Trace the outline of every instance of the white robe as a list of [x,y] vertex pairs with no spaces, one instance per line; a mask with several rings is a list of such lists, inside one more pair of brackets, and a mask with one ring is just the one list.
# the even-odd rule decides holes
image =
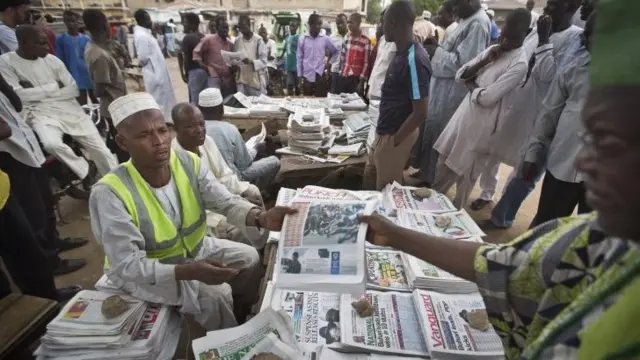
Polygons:
[[240,65],[240,70],[236,76],[236,80],[238,91],[243,93],[248,96],[257,96],[261,94],[266,94],[266,83],[261,81],[260,74],[263,69],[266,70],[267,64],[267,47],[263,40],[257,34],[253,34],[253,37],[249,40],[245,40],[243,36],[239,36],[234,43],[234,51],[241,51],[245,53],[248,58],[252,61],[251,64],[246,64]]
[[[511,104],[502,100],[507,95],[523,82],[528,68],[528,61],[525,50],[521,47],[504,54],[492,63],[480,70],[476,78],[477,87],[472,92],[468,93],[454,114],[446,127],[436,142],[434,147],[445,160],[445,165],[459,176],[468,172],[476,158],[479,150],[486,148],[486,142],[499,127],[505,115],[514,110]],[[470,62],[462,66],[455,77],[458,82],[464,83],[463,75],[466,70],[483,59],[491,48],[499,45],[493,45]]]
[[158,43],[157,39],[153,37],[150,30],[136,25],[134,31],[134,41],[138,59],[142,70],[146,91],[151,94],[161,107],[166,122],[172,123],[171,115],[171,111],[177,102],[170,76],[165,59]]

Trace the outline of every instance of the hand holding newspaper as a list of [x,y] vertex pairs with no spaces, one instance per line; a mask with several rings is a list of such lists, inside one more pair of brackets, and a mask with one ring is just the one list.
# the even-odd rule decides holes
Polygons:
[[401,226],[433,236],[458,239],[473,237],[482,237],[486,235],[478,226],[470,216],[463,210],[457,212],[441,214],[436,214],[402,209],[398,211],[398,219]]
[[249,148],[256,149],[257,145],[265,141],[267,133],[266,132],[266,128],[263,122],[261,125],[261,129],[260,133],[252,137],[246,141],[246,147]]
[[228,66],[238,66],[243,65],[243,60],[249,57],[242,51],[234,52],[226,51],[222,50],[221,52],[223,59],[227,65]]
[[388,203],[390,208],[431,212],[434,213],[443,213],[457,211],[449,199],[445,195],[430,189],[425,188],[405,187],[396,182],[387,186],[383,191],[386,197],[385,201]]

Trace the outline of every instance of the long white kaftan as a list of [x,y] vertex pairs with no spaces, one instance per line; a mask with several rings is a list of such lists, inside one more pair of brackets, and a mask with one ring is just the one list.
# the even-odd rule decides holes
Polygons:
[[580,48],[582,30],[574,25],[565,30],[551,35],[549,44],[538,47],[538,37],[535,27],[526,39],[523,46],[528,58],[535,56],[535,63],[531,71],[529,78],[523,87],[519,86],[505,99],[515,111],[505,115],[494,135],[486,142],[488,146],[484,152],[496,157],[502,162],[514,168],[523,158],[522,149],[527,143],[539,111],[542,106],[542,101],[546,95],[558,69],[573,59],[576,51]]
[[260,73],[267,68],[267,47],[263,40],[257,34],[253,34],[250,40],[246,40],[243,36],[239,36],[234,43],[234,51],[243,51],[252,63],[240,65],[240,69],[236,76],[236,80],[238,91],[248,96],[257,96],[261,94],[266,94],[266,84],[261,81]]
[[432,69],[428,111],[426,120],[421,128],[421,133],[413,153],[419,163],[413,163],[420,168],[423,180],[433,182],[438,155],[433,146],[460,104],[468,92],[464,84],[456,82],[455,77],[461,66],[469,62],[490,45],[490,21],[484,10],[480,9],[473,15],[466,19],[462,19],[440,47],[436,51],[431,61]]
[[[462,175],[469,170],[477,156],[478,149],[486,148],[485,143],[499,127],[504,117],[510,112],[514,110],[509,103],[503,101],[506,95],[522,84],[526,76],[528,61],[525,51],[522,47],[503,54],[500,58],[480,70],[476,78],[477,88],[468,93],[436,142],[434,147],[445,160],[444,164],[457,174]],[[462,66],[455,77],[457,81],[464,83],[463,75],[466,70],[486,57],[490,47],[470,62]]]
[[142,70],[146,91],[151,94],[161,107],[166,122],[172,123],[171,111],[177,102],[170,76],[164,56],[156,38],[154,38],[149,29],[136,25],[134,29],[134,41],[138,59]]

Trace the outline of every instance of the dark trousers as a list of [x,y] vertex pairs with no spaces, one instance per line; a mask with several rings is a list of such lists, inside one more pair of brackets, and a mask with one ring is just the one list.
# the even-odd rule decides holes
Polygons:
[[315,82],[311,82],[304,77],[302,87],[304,97],[305,96],[326,97],[328,92],[328,86],[326,78],[320,74],[316,74]]
[[531,225],[532,228],[551,220],[571,215],[576,207],[578,207],[578,213],[586,213],[592,211],[585,200],[585,190],[584,183],[574,183],[566,182],[556,179],[547,169],[543,182],[537,213]]
[[4,172],[8,174],[11,181],[11,190],[14,197],[20,204],[42,249],[49,260],[49,264],[52,268],[56,268],[60,264],[60,259],[57,254],[60,238],[57,228],[53,194],[50,187],[48,172],[43,168],[34,168],[26,165],[16,160],[6,152],[0,152],[0,167]]
[[360,78],[357,76],[346,76],[348,77],[341,76],[340,78],[340,82],[339,93],[356,93],[359,84]]
[[117,131],[113,125],[112,119],[108,117],[103,118],[108,124],[109,131],[107,135],[106,144],[109,149],[115,154],[117,158],[119,163],[124,163],[130,159],[130,155],[125,151],[120,148],[117,144],[115,140],[115,136],[117,135]]
[[86,105],[88,102],[87,96],[91,99],[92,104],[98,104],[98,100],[94,93],[92,89],[80,89],[79,92],[79,97],[78,95],[77,100],[81,105]]
[[[46,256],[40,247],[37,239],[23,211],[21,204],[15,196],[10,195],[8,201],[0,211],[0,254],[9,273],[14,282],[24,294],[54,300],[58,299],[51,268],[48,263]],[[0,299],[11,293],[10,283],[4,271],[0,270]]]

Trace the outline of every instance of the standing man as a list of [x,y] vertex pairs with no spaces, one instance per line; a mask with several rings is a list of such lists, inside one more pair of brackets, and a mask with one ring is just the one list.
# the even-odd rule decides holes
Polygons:
[[267,91],[267,95],[272,95],[272,90],[270,84],[270,78],[272,77],[272,73],[277,69],[276,60],[277,50],[277,46],[274,40],[269,38],[267,30],[264,26],[261,26],[259,30],[259,35],[263,42],[265,46],[267,54],[267,67],[260,72],[261,83]]
[[533,10],[535,6],[535,1],[533,0],[527,0],[526,5],[526,9],[530,11],[532,19],[531,20],[531,26],[529,26],[533,29],[536,25],[540,16],[537,12]]
[[453,0],[446,0],[441,4],[438,14],[438,24],[444,29],[444,33],[442,38],[442,42],[446,41],[451,34],[456,28],[458,26],[458,22],[456,20],[456,16],[453,11]]
[[462,65],[470,61],[487,48],[490,42],[490,21],[485,12],[481,7],[480,0],[452,0],[454,12],[461,18],[458,28],[441,46],[435,43],[429,43],[424,46],[431,58],[431,63],[433,71],[432,85],[432,91],[429,98],[429,111],[421,129],[420,137],[414,147],[413,167],[418,168],[420,172],[419,178],[430,185],[434,182],[438,153],[433,149],[433,145],[468,92],[467,88],[463,84],[455,82],[455,75]]
[[200,19],[198,15],[194,13],[186,13],[183,17],[185,37],[183,38],[181,46],[181,51],[178,55],[178,61],[182,79],[187,84],[188,88],[189,101],[193,103],[197,104],[197,97],[199,93],[207,87],[208,79],[208,75],[204,69],[194,60],[194,50],[198,45],[204,36],[199,30],[200,23]]
[[394,42],[397,50],[386,74],[386,78],[382,86],[382,97],[379,108],[379,116],[376,128],[377,138],[373,146],[373,152],[370,156],[368,166],[376,169],[376,190],[380,191],[385,186],[395,181],[402,182],[404,165],[417,136],[417,129],[427,114],[427,108],[431,70],[427,53],[421,45],[413,40],[413,24],[415,17],[415,11],[412,4],[406,0],[399,0],[392,3],[387,9],[384,15],[384,35],[387,41]]
[[26,23],[29,18],[30,0],[3,0],[0,4],[0,55],[17,50],[18,46],[18,43],[15,32],[17,26]]
[[126,162],[129,158],[128,154],[119,148],[115,142],[116,130],[108,110],[109,105],[116,99],[127,94],[127,90],[123,73],[117,61],[109,52],[110,32],[108,28],[109,23],[104,13],[98,10],[89,9],[83,12],[83,21],[87,29],[91,35],[92,40],[87,47],[85,51],[85,58],[87,62],[88,70],[95,89],[95,95],[99,98],[100,104],[100,114],[107,122],[109,129],[109,135],[107,139],[107,144],[112,152],[117,156],[119,163]]
[[243,230],[247,229],[280,231],[284,215],[296,213],[292,208],[278,207],[265,211],[238,196],[231,194],[201,162],[198,156],[190,152],[171,149],[171,136],[159,106],[148,93],[135,93],[118,99],[112,103],[109,109],[118,130],[117,143],[130,154],[132,160],[122,165],[101,179],[93,189],[89,203],[92,229],[96,238],[102,245],[106,254],[105,274],[112,283],[138,299],[179,307],[180,312],[191,314],[208,331],[235,326],[244,321],[247,311],[258,298],[258,281],[260,277],[260,256],[251,246],[206,236],[205,210],[212,210],[225,215],[230,222]]
[[58,35],[56,39],[56,56],[62,60],[66,67],[73,77],[79,90],[78,102],[82,105],[88,104],[87,96],[89,96],[93,105],[98,102],[93,90],[93,85],[91,81],[84,56],[84,52],[87,46],[91,41],[87,35],[79,33],[79,24],[77,14],[67,9],[63,15],[63,20],[68,32]]
[[[340,52],[327,36],[320,34],[322,23],[320,16],[314,13],[309,16],[308,24],[309,28],[309,33],[302,36],[298,42],[297,61],[297,73],[303,85],[303,94],[307,96],[326,97],[327,93],[327,80],[324,72],[328,70],[330,65],[336,62]],[[331,60],[325,63],[325,56],[328,51]]]
[[[236,88],[233,75],[222,56],[222,51],[232,51],[233,43],[228,39],[229,27],[226,17],[222,16],[217,16],[214,23],[217,27],[216,31],[211,35],[205,36],[195,47],[193,51],[193,60],[200,65],[200,68],[205,70],[208,75],[203,77],[207,82],[202,90],[209,88],[215,88],[220,89],[224,97],[230,96],[236,92]],[[203,79],[200,71],[196,71],[196,77],[194,89],[190,89],[190,93],[201,87]],[[199,93],[193,94],[192,101],[198,100]]]
[[[347,17],[346,15],[341,13],[336,18],[336,23],[337,33],[334,35],[330,35],[330,39],[335,48],[341,51],[343,48],[344,42],[348,32]],[[330,92],[336,94],[340,92],[340,81],[342,69],[341,64],[339,56],[331,65],[331,77]]]
[[574,210],[578,205],[578,214],[592,211],[585,200],[585,188],[582,174],[577,171],[574,164],[583,144],[581,134],[585,131],[582,121],[582,112],[589,88],[588,66],[590,59],[588,42],[584,40],[584,47],[567,66],[560,68],[542,104],[542,112],[536,123],[525,153],[524,163],[522,167],[523,175],[527,180],[535,176],[537,164],[546,163],[546,171],[543,182],[537,213],[531,225],[533,227],[554,219],[572,215]]
[[491,23],[491,27],[490,36],[491,43],[496,43],[498,40],[500,36],[500,30],[497,25],[495,21],[495,11],[489,8],[486,12],[488,17],[489,17]]
[[421,16],[415,20],[414,27],[414,39],[421,44],[425,42],[426,40],[431,38],[435,38],[435,34],[436,30],[435,25],[431,21],[431,12],[427,10],[424,10]]
[[289,35],[285,40],[284,52],[285,58],[285,67],[287,79],[287,95],[294,95],[299,96],[300,94],[299,84],[296,67],[297,63],[297,53],[299,37],[298,31],[299,23],[297,20],[291,20],[289,27]]
[[364,89],[367,79],[367,73],[369,65],[369,56],[371,52],[371,43],[368,37],[361,32],[361,15],[358,13],[353,13],[349,18],[348,25],[350,33],[345,39],[340,58],[341,76],[341,85],[338,93],[352,93],[357,92],[364,97]]
[[161,104],[163,111],[164,119],[171,124],[171,111],[177,101],[167,65],[161,49],[156,38],[152,35],[151,31],[153,24],[149,14],[144,9],[139,9],[134,14],[137,24],[134,29],[134,36],[135,46],[139,63],[142,68],[143,75],[146,91],[152,95],[158,104]]
[[266,94],[266,84],[260,80],[260,72],[267,69],[267,50],[266,45],[260,37],[251,30],[251,21],[248,15],[243,14],[239,16],[238,23],[238,27],[241,35],[236,39],[233,47],[236,52],[244,52],[246,57],[236,73],[236,82],[238,91],[248,96],[258,96],[261,94]]

